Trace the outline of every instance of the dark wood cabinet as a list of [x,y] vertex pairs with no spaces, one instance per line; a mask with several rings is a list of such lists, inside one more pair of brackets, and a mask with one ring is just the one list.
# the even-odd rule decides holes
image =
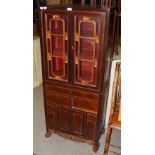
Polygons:
[[42,59],[42,66],[45,109],[46,119],[46,128],[47,130],[46,137],[50,136],[52,132],[56,133],[67,138],[78,141],[87,142],[93,145],[93,150],[97,151],[99,144],[99,139],[104,127],[104,113],[103,113],[108,93],[110,69],[113,52],[113,41],[115,14],[115,8],[81,8],[73,7],[68,8],[64,6],[48,6],[46,9],[40,10],[40,15]]

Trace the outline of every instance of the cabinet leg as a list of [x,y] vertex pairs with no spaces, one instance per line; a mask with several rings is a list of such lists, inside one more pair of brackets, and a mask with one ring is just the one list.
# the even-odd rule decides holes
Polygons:
[[95,153],[97,152],[100,146],[100,144],[98,143],[94,143],[92,149]]
[[105,128],[103,126],[102,130],[102,134],[106,133],[105,132]]
[[46,138],[50,137],[53,132],[48,130],[45,135]]

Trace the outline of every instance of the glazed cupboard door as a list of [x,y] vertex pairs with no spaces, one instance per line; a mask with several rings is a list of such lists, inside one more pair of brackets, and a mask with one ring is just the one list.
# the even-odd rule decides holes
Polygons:
[[46,14],[45,12],[45,26],[46,42],[46,54],[47,72],[47,79],[51,79],[63,81],[68,81],[68,16],[65,14],[47,12]]
[[[104,25],[101,25],[101,17],[97,15],[91,15],[93,14],[85,15],[75,14],[73,18],[74,18],[74,83],[82,85],[85,85],[93,87],[97,87],[98,72],[98,68],[100,53],[100,45],[101,39],[100,34],[102,29],[104,29]],[[106,18],[103,18],[103,22],[104,20]]]

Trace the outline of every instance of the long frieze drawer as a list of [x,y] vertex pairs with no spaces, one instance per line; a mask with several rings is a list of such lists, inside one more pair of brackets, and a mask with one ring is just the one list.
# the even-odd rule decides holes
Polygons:
[[45,88],[47,92],[55,92],[63,94],[70,94],[70,90],[66,88],[64,90],[64,87],[56,86],[52,84],[51,84],[47,83],[49,84],[45,84]]
[[87,120],[91,121],[95,121],[95,123],[97,119],[97,115],[92,114],[88,113],[87,114]]
[[46,93],[47,104],[56,103],[57,103],[57,101],[58,95],[53,93]]
[[98,108],[98,102],[97,101],[89,100],[85,100],[81,98],[73,97],[72,100],[72,108],[75,109],[79,110],[93,113],[97,114]]
[[81,97],[93,100],[98,100],[99,99],[99,95],[92,93],[87,92],[85,91],[75,90],[71,90],[71,94],[74,96]]
[[71,101],[70,96],[66,95],[61,95],[53,93],[46,93],[47,104],[54,104],[52,103],[58,104],[64,106],[70,107],[70,99]]
[[64,105],[65,106],[69,106],[70,108],[70,100],[71,100],[70,96],[62,95],[58,95],[58,104]]
[[51,104],[48,104],[47,107],[47,111],[48,113],[55,112],[56,108],[55,109],[55,105]]

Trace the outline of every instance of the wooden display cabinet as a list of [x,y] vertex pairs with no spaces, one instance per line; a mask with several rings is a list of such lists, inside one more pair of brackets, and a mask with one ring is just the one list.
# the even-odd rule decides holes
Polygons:
[[113,41],[115,14],[114,8],[85,8],[73,7],[69,9],[64,6],[48,6],[46,9],[40,10],[40,14],[41,36],[43,80],[44,100],[46,119],[46,131],[47,129],[46,137],[49,137],[53,132],[70,139],[78,141],[87,142],[93,145],[93,150],[97,151],[99,147],[99,139],[104,127],[104,116],[103,112],[106,105],[108,95],[110,70],[113,51]]

